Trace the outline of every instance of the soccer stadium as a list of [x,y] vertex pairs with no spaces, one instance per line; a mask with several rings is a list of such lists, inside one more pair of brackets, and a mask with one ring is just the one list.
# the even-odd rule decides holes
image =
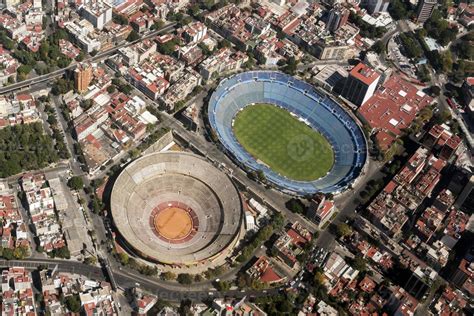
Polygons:
[[208,115],[210,127],[216,135],[227,153],[237,164],[255,171],[261,170],[269,182],[285,193],[301,195],[313,194],[317,192],[328,193],[340,193],[355,181],[365,168],[367,157],[367,141],[357,121],[336,102],[307,83],[285,74],[273,71],[251,71],[235,75],[223,80],[213,93],[209,102]]
[[164,152],[146,155],[129,164],[118,177],[113,187],[111,199],[111,210],[114,223],[126,245],[146,259],[154,262],[184,267],[204,263],[209,264],[222,262],[239,239],[242,225],[242,207],[239,193],[227,175],[223,173],[200,157],[193,154],[181,152]]

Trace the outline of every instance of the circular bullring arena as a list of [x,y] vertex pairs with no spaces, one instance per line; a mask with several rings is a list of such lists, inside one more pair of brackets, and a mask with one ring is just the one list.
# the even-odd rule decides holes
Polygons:
[[197,155],[181,152],[152,153],[137,159],[125,168],[114,183],[111,199],[111,210],[114,223],[122,238],[132,249],[146,259],[154,262],[184,267],[203,263],[210,264],[214,262],[218,264],[229,254],[239,238],[242,225],[242,206],[239,194],[229,177]]
[[208,118],[212,133],[218,138],[227,155],[246,170],[262,171],[270,184],[286,193],[300,195],[310,195],[318,192],[327,193],[339,193],[350,187],[364,170],[368,161],[367,142],[357,119],[348,112],[329,96],[305,82],[283,73],[274,71],[250,71],[237,74],[222,80],[211,96],[208,109]]

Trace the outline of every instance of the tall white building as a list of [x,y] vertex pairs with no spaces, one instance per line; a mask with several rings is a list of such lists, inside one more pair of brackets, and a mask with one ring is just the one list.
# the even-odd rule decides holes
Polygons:
[[33,0],[33,8],[36,9],[42,9],[42,0]]
[[80,10],[81,15],[93,25],[96,29],[102,30],[106,24],[112,20],[112,6],[108,3],[104,1],[100,0],[92,0],[83,5]]
[[387,12],[390,1],[391,0],[363,0],[362,4],[367,10],[370,14],[374,14],[382,12]]

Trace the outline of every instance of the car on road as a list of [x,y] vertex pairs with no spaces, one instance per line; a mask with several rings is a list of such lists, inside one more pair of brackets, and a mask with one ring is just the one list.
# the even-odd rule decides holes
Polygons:
[[451,98],[447,98],[446,100],[449,106],[454,110],[458,109],[457,108],[456,104],[453,102]]

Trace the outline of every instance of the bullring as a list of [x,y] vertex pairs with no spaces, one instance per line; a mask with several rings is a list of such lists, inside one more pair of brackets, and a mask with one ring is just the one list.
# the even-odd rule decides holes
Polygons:
[[239,194],[228,176],[197,155],[183,152],[165,152],[146,155],[130,163],[122,172],[114,183],[111,199],[111,210],[114,223],[123,240],[146,260],[176,266],[187,266],[220,261],[228,255],[239,238],[242,225],[242,207]]

